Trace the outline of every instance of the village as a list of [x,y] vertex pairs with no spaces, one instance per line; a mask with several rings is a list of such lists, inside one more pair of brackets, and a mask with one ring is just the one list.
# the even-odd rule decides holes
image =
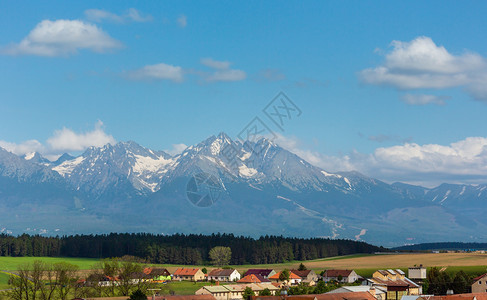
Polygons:
[[[401,269],[380,269],[375,271],[369,279],[358,275],[354,270],[340,269],[328,269],[318,274],[313,270],[309,270],[302,264],[296,269],[278,271],[271,269],[249,269],[242,274],[237,269],[229,268],[217,268],[209,270],[205,268],[178,268],[172,273],[165,268],[148,267],[144,269],[145,281],[161,284],[186,281],[196,283],[209,282],[200,288],[192,295],[159,295],[160,289],[149,289],[152,295],[146,298],[156,300],[230,300],[251,299],[255,300],[300,299],[331,300],[461,300],[482,300],[487,299],[487,273],[474,279],[471,285],[462,293],[456,293],[452,290],[448,289],[444,295],[429,295],[423,290],[423,286],[427,280],[427,268],[422,265],[409,267],[407,276]],[[99,286],[107,287],[120,284],[119,279],[105,276],[98,282]],[[94,284],[81,279],[80,284]],[[134,280],[133,284],[137,284],[140,279]]]

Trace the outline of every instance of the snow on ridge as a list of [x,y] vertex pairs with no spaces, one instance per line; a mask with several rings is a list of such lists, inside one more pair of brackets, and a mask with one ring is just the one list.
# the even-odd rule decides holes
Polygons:
[[59,165],[53,168],[52,169],[52,170],[57,172],[58,173],[63,177],[70,176],[75,167],[82,163],[85,159],[85,158],[81,156],[74,159],[65,161]]
[[445,194],[443,198],[440,202],[440,204],[444,202],[448,197],[451,192],[451,190],[448,190]]
[[222,144],[223,142],[222,140],[218,138],[210,145],[211,154],[214,155],[218,155],[220,153]]
[[277,198],[285,200],[289,202],[292,202],[292,200],[282,196],[278,195]]
[[242,164],[243,165],[239,166],[239,174],[242,175],[240,176],[251,177],[257,174],[258,173],[256,169],[247,167],[246,165]]
[[332,174],[327,172],[323,170],[321,172],[324,176],[329,177],[333,177],[342,178],[342,176],[338,174]]
[[174,161],[171,159],[165,159],[164,157],[160,156],[156,159],[153,158],[148,156],[145,156],[134,154],[135,159],[135,163],[132,167],[132,172],[140,174],[146,172],[155,172],[159,171],[164,167],[172,163]]
[[459,195],[463,195],[464,194],[466,190],[466,186],[463,186],[462,190],[459,194]]

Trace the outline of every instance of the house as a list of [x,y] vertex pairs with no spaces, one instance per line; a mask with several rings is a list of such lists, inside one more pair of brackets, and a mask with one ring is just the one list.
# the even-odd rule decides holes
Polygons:
[[487,293],[483,292],[481,293],[472,293],[460,294],[441,296],[421,296],[419,300],[487,300]]
[[212,295],[217,300],[243,299],[243,294],[246,288],[250,287],[256,294],[268,288],[272,295],[275,295],[280,289],[269,283],[261,284],[250,284],[241,284],[223,285],[209,286],[205,286],[199,289],[195,293],[195,295]]
[[207,280],[210,281],[212,280],[217,281],[229,282],[236,281],[240,279],[240,273],[235,269],[213,269],[207,276]]
[[[386,300],[386,291],[374,287],[361,285],[362,286],[343,286],[341,287],[326,293],[326,294],[345,293],[351,293],[368,292],[374,296],[376,300]],[[403,300],[405,299],[400,299]]]
[[342,283],[353,283],[359,279],[360,278],[354,270],[329,269],[331,270],[326,270],[323,275],[323,281],[327,282],[334,281]]
[[482,293],[487,292],[487,273],[484,274],[475,278],[473,284],[471,285],[472,293]]
[[182,280],[197,281],[201,281],[205,279],[205,275],[200,269],[190,268],[179,268],[174,272],[173,276],[173,280],[177,280],[181,281]]
[[171,295],[166,295],[164,296],[156,296],[152,299],[159,300],[217,300],[211,295],[175,295],[169,296]]
[[233,296],[235,295],[230,295],[230,290],[221,285],[217,285],[215,286],[204,286],[196,291],[194,295],[202,295],[206,294],[211,295],[217,300],[222,300],[235,299]]
[[343,292],[345,293],[321,294],[314,294],[302,295],[290,296],[285,299],[287,300],[377,300],[371,293],[367,292]]
[[318,275],[312,270],[291,270],[291,272],[301,277],[303,283],[310,283],[318,281]]
[[265,278],[260,275],[256,274],[252,274],[245,276],[236,282],[241,283],[269,283],[270,281],[269,279]]
[[386,270],[379,270],[373,273],[372,278],[368,279],[364,282],[365,284],[378,289],[385,291],[387,300],[400,300],[402,296],[409,295],[420,295],[422,292],[422,287],[406,277],[404,272],[399,269],[394,270],[390,269]]
[[246,276],[252,274],[259,275],[265,278],[267,278],[277,273],[275,272],[277,271],[270,269],[250,269],[243,275]]
[[427,271],[426,267],[423,267],[423,265],[419,265],[419,268],[418,266],[410,267],[408,269],[408,278],[410,278],[412,280],[425,280],[427,277]]
[[[301,277],[290,271],[289,274],[289,280],[287,283],[290,285],[295,285],[299,284],[302,280]],[[281,282],[283,281],[279,278],[282,272],[279,272],[269,277],[268,279],[272,281],[273,282]]]
[[148,267],[143,270],[144,274],[146,274],[147,277],[151,278],[152,281],[161,283],[164,282],[172,280],[171,274],[170,273],[167,269],[163,268],[158,268]]

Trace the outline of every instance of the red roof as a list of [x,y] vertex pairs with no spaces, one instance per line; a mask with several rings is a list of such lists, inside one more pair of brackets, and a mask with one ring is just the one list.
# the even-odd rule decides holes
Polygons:
[[482,278],[487,275],[487,273],[484,273],[484,274],[477,277],[473,279],[474,281],[475,282],[481,279]]
[[303,278],[307,277],[311,271],[312,270],[292,270],[290,271],[297,275]]
[[216,299],[213,295],[207,294],[203,294],[205,295],[176,295],[172,296],[168,295],[164,296],[156,296],[155,299],[158,300],[216,300]]
[[441,296],[436,296],[422,297],[423,299],[434,300],[466,300],[471,299],[471,300],[475,299],[480,300],[487,300],[487,293],[470,293],[466,294],[460,294]]
[[245,276],[237,281],[240,283],[254,283],[269,282],[269,280],[257,274],[252,274]]
[[377,300],[371,293],[367,292],[347,292],[346,293],[342,293],[320,294],[312,294],[302,295],[290,296],[285,299],[290,300],[306,300],[312,298],[312,299],[316,298],[318,300]]
[[208,275],[209,276],[229,276],[236,270],[232,269],[212,269]]
[[[289,278],[292,279],[301,279],[301,277],[295,274],[291,271],[290,273],[289,271],[290,275]],[[279,277],[282,272],[279,272],[275,274],[268,278],[271,279],[279,279]]]
[[353,270],[345,270],[333,269],[329,269],[331,270],[326,270],[324,276],[327,277],[339,277],[337,276],[347,277],[351,274]]
[[199,270],[200,269],[183,268],[178,268],[174,273],[175,276],[194,276]]

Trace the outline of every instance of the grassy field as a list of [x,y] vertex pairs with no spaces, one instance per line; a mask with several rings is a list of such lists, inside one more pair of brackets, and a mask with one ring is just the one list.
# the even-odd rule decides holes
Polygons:
[[[471,274],[481,274],[487,272],[487,254],[467,253],[409,253],[405,254],[383,254],[373,255],[361,254],[313,260],[303,262],[307,268],[320,272],[326,269],[355,269],[359,275],[366,277],[371,275],[377,269],[399,268],[406,271],[409,266],[417,265],[421,264],[427,267],[445,267],[447,272],[456,272],[461,269]],[[77,265],[83,270],[88,270],[100,260],[96,259],[70,258],[24,257],[0,257],[0,270],[16,270],[20,265],[38,260],[53,263],[62,261]],[[288,269],[298,268],[301,261],[295,261],[277,264],[245,265],[232,266],[242,273],[250,268],[271,268],[277,271]],[[182,265],[164,265],[171,272],[173,272]],[[205,267],[209,270],[212,266],[184,266],[192,268],[201,268]]]
[[7,289],[8,287],[8,283],[9,275],[8,275],[4,273],[0,272],[0,290]]
[[26,264],[31,263],[36,260],[41,260],[47,263],[67,262],[78,266],[82,270],[87,270],[91,269],[93,265],[100,261],[97,259],[75,258],[63,258],[41,257],[0,257],[0,270],[17,270],[19,266]]

